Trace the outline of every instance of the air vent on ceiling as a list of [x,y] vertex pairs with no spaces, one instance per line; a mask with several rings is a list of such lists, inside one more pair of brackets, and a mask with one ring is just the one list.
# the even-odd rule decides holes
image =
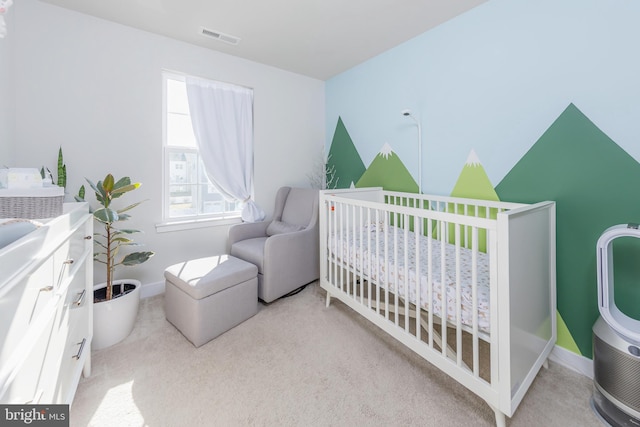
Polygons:
[[236,45],[240,42],[240,38],[233,36],[217,31],[208,29],[204,27],[200,27],[199,33],[204,36],[218,40],[229,44]]

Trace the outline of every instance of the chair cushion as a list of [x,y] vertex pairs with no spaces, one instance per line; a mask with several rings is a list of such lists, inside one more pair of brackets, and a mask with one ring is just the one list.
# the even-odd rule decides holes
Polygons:
[[220,255],[181,262],[167,268],[164,273],[165,279],[188,294],[193,298],[198,300],[206,297],[256,277],[257,269],[255,265],[229,255]]
[[315,200],[318,196],[318,191],[313,189],[291,188],[287,196],[281,218],[282,222],[293,225],[308,226],[313,215],[313,209],[315,205]]
[[248,239],[234,243],[231,247],[230,254],[236,257],[240,258],[253,264],[258,267],[258,271],[261,275],[263,272],[264,248],[268,237],[260,237],[256,238]]
[[266,235],[270,236],[278,234],[289,233],[303,230],[305,228],[302,225],[290,224],[281,221],[277,221],[273,220],[269,225],[266,230]]

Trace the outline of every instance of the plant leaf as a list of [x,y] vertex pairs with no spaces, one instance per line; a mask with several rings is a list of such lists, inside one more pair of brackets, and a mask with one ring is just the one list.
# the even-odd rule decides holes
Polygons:
[[85,189],[84,185],[81,185],[80,189],[79,187],[78,195],[75,195],[74,198],[77,202],[85,202]]
[[114,179],[113,175],[109,174],[104,178],[104,182],[102,183],[102,187],[105,191],[107,193],[111,192],[114,188]]
[[142,203],[142,201],[130,205],[122,209],[119,209],[118,212],[120,214],[129,210],[130,210],[134,208]]
[[128,234],[140,233],[141,232],[140,230],[128,229],[119,229],[118,232]]
[[118,221],[119,217],[118,213],[114,209],[106,208],[101,208],[96,210],[93,214],[95,218],[99,221],[103,223],[108,224]]
[[66,165],[64,164],[62,151],[61,147],[59,147],[58,158],[57,168],[58,174],[57,185],[66,188],[66,183],[67,179],[66,172]]
[[122,177],[115,183],[113,189],[118,189],[124,186],[130,185],[131,183],[131,181],[129,177]]
[[142,185],[139,183],[133,183],[135,184],[130,184],[123,186],[119,188],[113,188],[112,193],[115,197],[127,192],[132,191],[140,187]]
[[120,263],[120,264],[124,265],[129,266],[137,265],[145,262],[154,255],[154,252],[135,252],[126,255]]
[[129,239],[124,237],[114,237],[116,238],[112,238],[112,242],[129,243],[133,241]]

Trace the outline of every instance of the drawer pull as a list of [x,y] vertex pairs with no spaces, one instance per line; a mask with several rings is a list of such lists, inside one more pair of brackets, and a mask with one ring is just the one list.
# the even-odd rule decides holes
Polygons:
[[39,389],[31,400],[24,403],[25,405],[34,404],[38,404],[44,392],[44,390],[43,389]]
[[65,260],[62,264],[62,267],[59,274],[58,281],[56,287],[59,288],[63,280],[65,271],[68,265],[70,265],[74,263],[74,259],[67,259],[69,260]]
[[73,305],[78,306],[80,306],[83,302],[86,293],[86,289],[79,293],[77,298],[73,303]]
[[84,239],[87,240],[91,240],[92,238],[92,236],[88,235],[89,236],[85,236]]
[[86,338],[83,338],[81,342],[76,344],[80,345],[77,354],[72,357],[74,359],[79,360],[83,351],[86,342]]
[[54,288],[53,286],[49,285],[44,287],[39,290],[41,292],[48,292],[53,290]]

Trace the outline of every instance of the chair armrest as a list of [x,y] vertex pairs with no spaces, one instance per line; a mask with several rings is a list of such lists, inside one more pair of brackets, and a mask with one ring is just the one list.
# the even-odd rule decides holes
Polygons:
[[[272,274],[273,270],[297,274],[308,275],[310,271],[317,272],[319,263],[319,243],[318,227],[313,227],[299,231],[274,235],[268,238],[265,243],[264,262],[265,269],[269,266]],[[308,280],[314,280],[313,276]]]
[[264,221],[251,223],[248,222],[234,225],[230,227],[228,235],[228,249],[235,243],[242,240],[266,236],[266,230],[270,221]]

